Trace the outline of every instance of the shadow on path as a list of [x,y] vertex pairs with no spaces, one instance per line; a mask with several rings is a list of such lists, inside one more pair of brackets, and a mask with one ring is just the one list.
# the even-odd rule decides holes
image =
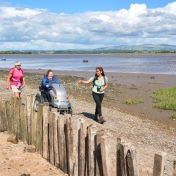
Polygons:
[[81,115],[85,116],[85,117],[93,120],[97,122],[97,119],[96,119],[94,114],[86,112],[83,112],[76,115]]

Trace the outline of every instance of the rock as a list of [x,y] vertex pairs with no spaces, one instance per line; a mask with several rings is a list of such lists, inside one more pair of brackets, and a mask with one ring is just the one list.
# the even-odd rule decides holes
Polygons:
[[22,176],[30,176],[30,174],[22,173],[24,174],[19,175]]
[[35,146],[31,145],[27,145],[24,149],[24,153],[25,152],[35,153],[36,151],[36,150]]
[[11,135],[7,138],[7,142],[12,142],[10,143],[17,144],[18,143],[18,139],[17,139],[16,135]]

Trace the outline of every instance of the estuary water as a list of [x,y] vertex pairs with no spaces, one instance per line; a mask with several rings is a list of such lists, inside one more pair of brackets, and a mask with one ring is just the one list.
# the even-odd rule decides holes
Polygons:
[[16,61],[20,61],[24,69],[49,69],[65,71],[94,71],[96,66],[102,66],[106,72],[132,73],[145,73],[168,74],[176,74],[176,56],[169,55],[167,56],[141,56],[139,55],[135,56],[121,55],[123,56],[117,55],[0,55],[0,68],[9,68],[13,67],[13,66]]

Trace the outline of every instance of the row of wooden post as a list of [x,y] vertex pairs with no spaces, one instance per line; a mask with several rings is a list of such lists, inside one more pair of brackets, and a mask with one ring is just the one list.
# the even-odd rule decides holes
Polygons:
[[[23,104],[20,100],[13,97],[9,100],[3,101],[0,102],[0,131],[7,131],[11,134],[15,134],[19,140],[25,141],[30,145],[34,145],[39,153],[52,164],[59,168],[70,176],[136,176],[140,175],[143,176],[148,174],[139,172],[135,149],[131,146],[123,141],[112,133],[104,129],[99,125],[90,120],[74,116],[64,115],[59,115],[56,109],[50,109],[47,103],[45,104],[39,105],[39,109],[37,113],[34,112],[34,95],[29,95]],[[152,176],[163,176],[165,156],[156,154],[155,156]],[[176,176],[176,169],[173,169],[173,176]]]

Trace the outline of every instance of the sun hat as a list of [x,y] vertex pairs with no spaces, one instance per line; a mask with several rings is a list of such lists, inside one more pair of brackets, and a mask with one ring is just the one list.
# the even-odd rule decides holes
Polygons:
[[20,65],[21,67],[21,63],[18,61],[16,61],[15,66],[16,66]]

